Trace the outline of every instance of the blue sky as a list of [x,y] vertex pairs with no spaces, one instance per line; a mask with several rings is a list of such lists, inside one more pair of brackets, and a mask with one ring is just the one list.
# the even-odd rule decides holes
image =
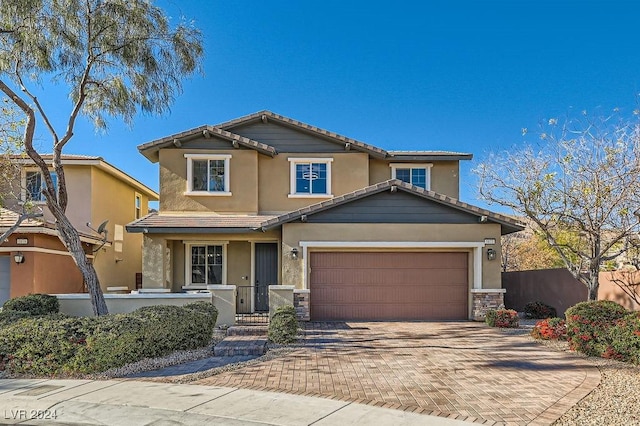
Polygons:
[[[214,124],[265,109],[387,149],[448,150],[474,153],[474,160],[462,163],[461,200],[482,206],[476,199],[475,179],[469,171],[488,151],[507,149],[523,142],[522,127],[534,130],[539,122],[566,114],[571,108],[592,110],[598,107],[607,110],[617,107],[629,112],[635,108],[636,96],[640,91],[640,56],[637,45],[637,18],[640,14],[640,1],[398,1],[205,1],[164,0],[157,2],[172,16],[193,18],[205,36],[204,75],[185,80],[184,91],[172,106],[170,114],[161,117],[139,116],[131,129],[116,121],[110,121],[108,134],[96,134],[87,122],[81,121],[66,153],[99,155],[152,188],[158,189],[158,168],[138,153],[136,145],[204,124]],[[55,103],[60,121],[69,107],[65,98],[57,98]],[[43,151],[51,151],[44,129],[40,127]]]

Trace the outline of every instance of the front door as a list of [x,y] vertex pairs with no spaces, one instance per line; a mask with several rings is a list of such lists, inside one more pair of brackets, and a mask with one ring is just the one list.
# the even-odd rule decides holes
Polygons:
[[255,312],[264,312],[269,310],[268,291],[268,285],[277,285],[278,279],[278,243],[255,243]]

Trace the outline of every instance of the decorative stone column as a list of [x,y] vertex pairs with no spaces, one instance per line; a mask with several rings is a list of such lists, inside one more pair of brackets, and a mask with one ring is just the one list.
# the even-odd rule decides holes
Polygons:
[[212,294],[212,302],[218,311],[216,326],[231,326],[235,324],[236,310],[236,285],[208,285],[207,288]]
[[272,318],[275,312],[279,307],[288,305],[293,306],[294,304],[294,297],[293,292],[295,287],[287,285],[269,285],[269,318]]
[[310,289],[295,289],[293,292],[293,304],[295,308],[296,312],[297,319],[300,321],[310,321]]
[[503,308],[504,306],[504,294],[507,289],[471,289],[472,297],[472,319],[475,321],[484,321],[488,310]]

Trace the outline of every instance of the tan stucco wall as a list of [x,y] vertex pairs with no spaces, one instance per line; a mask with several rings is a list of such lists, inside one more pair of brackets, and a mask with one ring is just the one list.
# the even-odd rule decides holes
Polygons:
[[[455,198],[459,198],[459,161],[432,161],[427,163],[434,164],[431,168],[431,190]],[[370,175],[369,182],[370,185],[377,183],[382,182],[391,178],[391,171],[390,162],[374,159],[369,160]]]
[[[497,251],[497,259],[489,262],[486,257],[487,246],[482,249],[482,288],[501,288],[500,247],[500,226],[496,224],[344,224],[313,224],[291,223],[283,225],[282,232],[282,252],[286,254],[291,252],[292,247],[298,247],[301,254],[300,241],[306,241],[393,242],[484,242],[484,238],[496,238],[496,246],[489,246]],[[295,260],[289,255],[282,255],[282,285],[293,285],[300,289],[303,285],[303,263],[308,261],[300,258]],[[469,282],[473,282],[473,264],[472,251],[468,249],[463,249],[441,248],[443,249],[419,249],[427,251],[469,251]],[[349,251],[360,250],[372,251],[372,249],[352,249],[344,248]],[[417,249],[407,248],[394,250],[416,251]],[[341,249],[328,248],[327,251],[336,251]],[[384,248],[377,248],[381,251],[388,250]],[[308,249],[311,251],[320,249]]]
[[[160,153],[160,211],[206,211],[252,213],[258,213],[258,151],[242,149],[220,150],[208,150],[162,149]],[[230,188],[231,196],[185,195],[187,188],[187,160],[183,155],[188,153],[223,155],[227,154],[232,156],[229,162],[230,174]]]
[[[107,307],[110,314],[125,313],[129,313],[145,306],[167,305],[176,306],[183,306],[191,303],[200,302],[212,302],[211,294],[205,293],[200,294],[158,294],[154,295],[148,294],[105,294],[104,296]],[[57,295],[60,305],[60,312],[74,316],[93,316],[93,312],[88,294],[65,294],[61,295]]]
[[363,153],[350,152],[344,153],[308,154],[304,153],[281,153],[273,158],[261,155],[258,162],[259,170],[258,178],[260,183],[258,207],[260,212],[283,212],[295,210],[327,199],[329,198],[289,198],[290,188],[290,163],[289,158],[332,158],[331,169],[331,191],[335,197],[368,186],[369,182],[368,155]]
[[[147,195],[139,193],[131,186],[96,167],[91,167],[91,191],[94,196],[91,199],[91,224],[95,229],[105,220],[109,220],[107,227],[110,246],[106,246],[95,253],[94,266],[98,275],[103,292],[108,286],[126,286],[131,290],[135,289],[135,274],[142,271],[142,234],[127,233],[123,226],[135,219],[135,194],[141,195],[141,217],[148,213],[148,205],[149,199]],[[123,235],[121,251],[117,251],[118,247],[115,230],[116,225],[121,225]]]
[[[250,285],[251,269],[251,243],[246,241],[230,241],[227,250],[227,283],[238,286],[243,286]],[[246,276],[246,280],[242,278]]]

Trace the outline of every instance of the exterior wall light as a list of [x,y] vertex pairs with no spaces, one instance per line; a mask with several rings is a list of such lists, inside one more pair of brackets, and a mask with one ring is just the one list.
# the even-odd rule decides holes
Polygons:
[[297,248],[293,248],[291,251],[291,256],[294,260],[298,259],[298,250]]
[[497,255],[496,251],[494,249],[490,248],[488,248],[487,251],[487,259],[491,261],[496,259]]
[[22,252],[17,252],[14,256],[14,260],[16,264],[19,264],[24,263],[25,258]]

